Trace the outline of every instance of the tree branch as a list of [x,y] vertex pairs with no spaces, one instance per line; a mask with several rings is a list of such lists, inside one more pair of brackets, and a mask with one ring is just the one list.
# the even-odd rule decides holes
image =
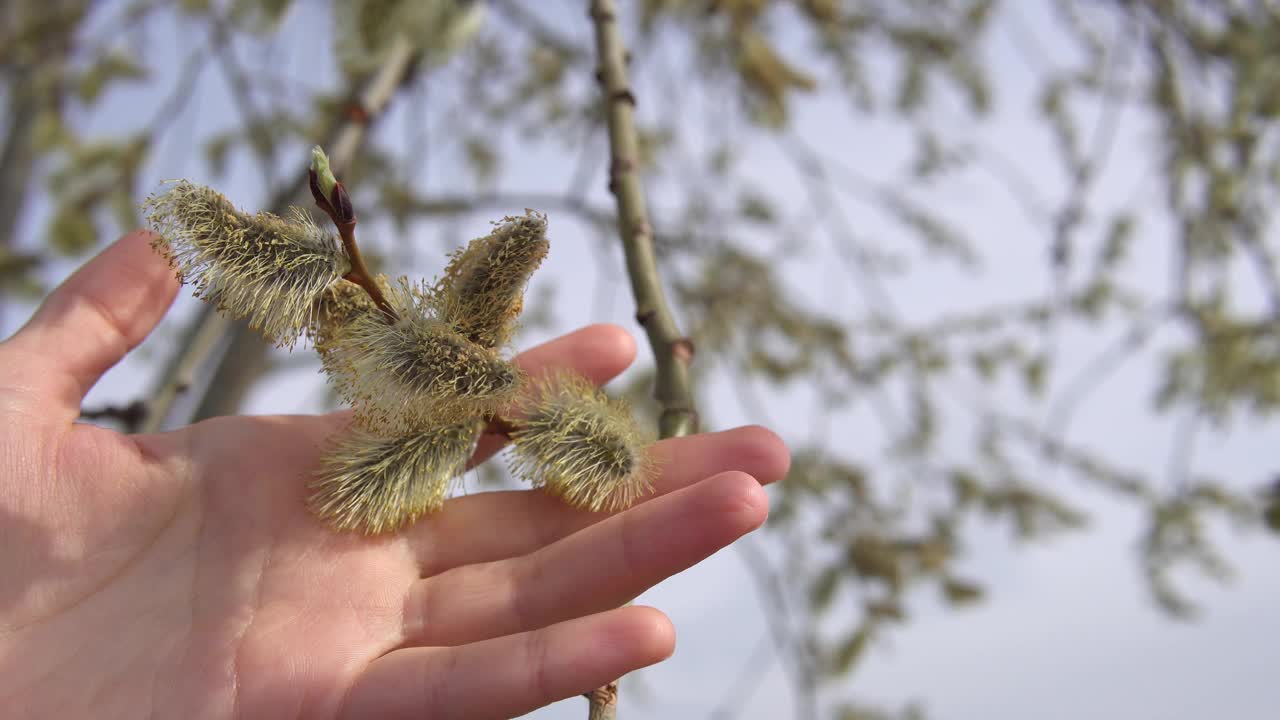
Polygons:
[[629,87],[626,52],[618,25],[614,0],[592,0],[591,9],[600,64],[598,76],[605,101],[611,153],[609,189],[615,198],[628,273],[637,308],[635,317],[645,330],[654,354],[657,373],[655,395],[662,408],[659,430],[663,438],[696,433],[697,416],[692,397],[688,368],[694,353],[693,343],[679,332],[666,301],[657,270],[653,247],[653,232],[638,171],[638,143],[634,117],[635,98]]
[[146,417],[148,409],[146,403],[141,400],[136,400],[125,406],[108,405],[98,408],[81,410],[80,419],[85,420],[101,419],[118,421],[126,432],[133,432]]
[[817,706],[817,670],[813,668],[804,641],[792,627],[793,614],[788,601],[786,585],[781,575],[751,536],[741,538],[735,546],[747,567],[756,587],[756,594],[761,603],[775,651],[779,658],[790,656],[790,662],[786,664],[794,689],[795,717],[799,720],[819,717]]
[[[508,212],[518,208],[533,208],[543,211],[556,211],[576,216],[580,221],[597,229],[615,232],[618,224],[613,210],[590,203],[573,192],[558,193],[512,190],[468,194],[445,193],[426,195],[415,195],[407,192],[399,195],[388,206],[391,210],[425,216],[453,216],[495,209]],[[727,213],[708,218],[707,224],[724,230],[724,234],[710,235],[685,235],[674,228],[659,226],[652,228],[654,242],[659,246],[674,247],[686,242],[709,245],[723,242],[729,237],[731,226],[740,219]]]
[[211,15],[214,39],[214,50],[225,80],[231,92],[231,96],[242,117],[246,118],[250,139],[249,146],[268,185],[274,184],[274,144],[268,135],[269,131],[265,125],[254,101],[249,80],[249,73],[244,70],[236,56],[228,20],[215,13]]
[[[39,74],[29,61],[22,61],[9,65],[4,50],[0,49],[0,86],[6,87],[8,128],[0,148],[0,249],[10,249],[14,244],[29,196],[38,156],[35,138],[37,130],[36,123],[41,111],[59,109],[63,103],[66,67],[75,48],[75,35],[85,8],[77,6],[54,6],[50,19],[58,20],[39,31]],[[35,28],[19,24],[15,29],[18,34],[32,32]],[[5,25],[13,25],[14,16],[0,17]],[[7,41],[0,44],[0,48],[7,48],[14,43]]]
[[202,306],[201,312],[186,330],[177,351],[159,378],[147,402],[147,410],[137,428],[137,432],[152,433],[163,430],[174,404],[195,382],[199,368],[212,358],[215,350],[221,346],[230,322],[213,312],[211,306]]
[[35,161],[34,145],[32,139],[34,123],[38,110],[33,93],[16,70],[11,78],[7,78],[9,98],[7,113],[9,124],[7,134],[0,146],[0,251],[8,251],[17,235],[18,224],[27,196]]
[[[630,89],[627,68],[628,56],[618,23],[614,0],[592,0],[590,13],[593,23],[599,66],[597,75],[605,104],[611,156],[609,188],[616,201],[619,227],[629,276],[637,308],[636,317],[645,330],[655,357],[656,372],[655,395],[662,409],[659,424],[660,435],[665,438],[697,432],[697,415],[692,396],[688,367],[695,353],[691,340],[681,335],[668,307],[658,274],[653,247],[653,233],[638,169],[638,141],[634,118],[635,98]],[[616,716],[618,686],[616,681],[588,694],[590,720],[613,720]]]
[[574,43],[571,39],[564,36],[552,26],[545,22],[521,0],[499,0],[493,5],[508,21],[525,29],[538,44],[552,48],[566,59],[573,60],[585,59],[587,51]]
[[[238,406],[250,379],[258,374],[265,365],[266,346],[243,325],[237,326],[220,315],[209,304],[201,308],[187,337],[201,342],[185,342],[162,373],[160,382],[153,393],[144,431],[156,431],[162,429],[175,401],[183,394],[202,368],[212,365],[216,368],[211,381],[199,399],[195,419],[201,419],[234,411]],[[369,123],[384,111],[395,91],[412,69],[417,56],[408,42],[398,39],[381,68],[366,84],[363,93],[355,88],[349,93],[355,99],[334,122],[327,147],[332,147],[333,165],[344,168],[351,164]],[[275,195],[268,207],[281,213],[288,205],[303,202],[307,192],[307,172],[305,167],[294,174],[288,185]],[[229,334],[231,338],[220,363],[213,357],[221,339]]]

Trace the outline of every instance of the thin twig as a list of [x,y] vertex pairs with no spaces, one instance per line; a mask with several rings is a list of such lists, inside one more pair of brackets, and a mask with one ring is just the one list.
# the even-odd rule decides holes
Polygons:
[[1271,310],[1272,320],[1280,322],[1280,274],[1277,270],[1277,262],[1262,238],[1255,234],[1246,232],[1239,234],[1238,238],[1246,254],[1251,260],[1259,279],[1259,283],[1266,297]]
[[99,408],[81,410],[80,418],[85,420],[100,419],[107,419],[119,421],[127,432],[132,432],[146,417],[148,411],[146,403],[140,400],[136,400],[124,406],[109,405]]
[[[614,212],[597,206],[585,200],[580,192],[568,191],[561,193],[516,190],[467,194],[448,193],[425,195],[406,194],[397,201],[405,212],[436,216],[460,215],[493,208],[537,208],[541,210],[552,210],[577,216],[580,220],[593,226],[613,231],[617,224]],[[680,234],[671,231],[663,232],[662,226],[653,228],[653,237],[657,244],[674,245],[681,241]],[[709,225],[727,229],[736,219],[726,214],[708,218]],[[694,238],[700,242],[710,242],[712,238]]]
[[[1043,331],[1043,353],[1047,358],[1055,355],[1059,335],[1061,311],[1068,307],[1070,277],[1076,236],[1086,221],[1089,195],[1105,168],[1119,135],[1123,111],[1129,100],[1123,89],[1118,95],[1104,99],[1105,104],[1100,108],[1090,135],[1087,156],[1079,155],[1074,147],[1064,148],[1063,153],[1073,155],[1063,160],[1069,166],[1068,179],[1070,184],[1061,207],[1052,220],[1049,242],[1052,276],[1050,293],[1055,309],[1049,316]],[[1125,35],[1141,28],[1133,28],[1122,22],[1118,22],[1114,39],[1106,51],[1101,85],[1104,90],[1116,82],[1116,77],[1130,67],[1129,45],[1122,41]]]
[[1168,315],[1161,313],[1148,316],[1131,327],[1119,338],[1096,355],[1075,375],[1065,383],[1059,397],[1051,403],[1045,414],[1044,433],[1047,437],[1066,438],[1071,420],[1077,408],[1116,371],[1128,360],[1144,348],[1154,333],[1161,328]]
[[[659,424],[660,435],[665,438],[690,434],[697,431],[697,415],[692,396],[689,368],[694,352],[692,341],[679,332],[666,301],[657,270],[653,246],[653,234],[638,168],[638,139],[633,115],[636,101],[630,87],[627,68],[628,56],[619,26],[614,0],[592,0],[590,8],[599,65],[597,73],[605,105],[611,155],[609,188],[616,201],[619,228],[630,282],[637,307],[636,319],[644,328],[655,357],[656,372],[655,395],[662,409]],[[613,720],[616,716],[618,685],[613,682],[588,694],[590,720]]]
[[20,71],[15,71],[0,78],[6,82],[9,96],[6,111],[8,121],[6,135],[0,143],[0,250],[8,251],[17,235],[18,226],[29,190],[36,159],[32,137],[39,112],[35,91],[30,80],[24,80]]
[[338,230],[346,255],[352,267],[343,279],[359,285],[367,294],[389,323],[395,323],[400,317],[383,294],[374,276],[365,263],[355,237],[357,218],[347,191],[340,181],[334,179],[330,170],[326,167],[323,172],[334,184],[327,194],[313,165],[308,174],[311,193],[317,206],[327,214]]
[[137,429],[140,433],[151,433],[163,430],[176,400],[189,389],[196,379],[196,374],[200,366],[220,346],[228,324],[220,315],[210,312],[208,317],[219,318],[219,322],[200,322],[206,317],[202,314],[186,330],[179,346],[179,350],[159,378],[147,402],[148,410]]
[[352,265],[352,270],[343,278],[360,286],[369,296],[385,317],[392,322],[398,320],[398,315],[383,294],[371,272],[364,262],[354,238],[354,230],[340,232],[341,237],[348,257]]
[[216,45],[216,41],[211,41],[207,45],[191,51],[184,60],[170,95],[156,107],[145,127],[144,134],[155,143],[155,139],[172,124],[196,95],[197,84],[206,65],[207,55]]
[[[38,78],[64,78],[66,66],[74,53],[76,41],[74,35],[79,22],[69,17],[66,23],[60,22],[40,33],[38,61],[41,72],[36,73],[32,65],[23,61],[9,66],[4,57],[4,51],[0,49],[0,63],[3,67],[7,101],[7,128],[0,150],[0,248],[8,249],[14,244],[33,183],[32,178],[40,156],[34,141],[41,110],[57,110],[64,103],[65,81],[43,82]],[[3,42],[0,48],[8,47],[10,42]],[[18,27],[19,33],[31,29]]]
[[[872,312],[896,318],[899,313],[891,295],[880,280],[878,273],[861,253],[845,251],[858,245],[857,237],[840,197],[832,190],[833,178],[828,166],[829,162],[820,152],[799,139],[777,142],[792,162],[805,188],[810,206],[837,256],[842,262],[855,286]],[[891,192],[888,188],[859,178],[850,171],[845,171],[845,188],[871,200],[882,198]]]
[[792,662],[787,665],[793,674],[795,713],[797,720],[817,717],[816,672],[811,665],[802,640],[796,638],[797,632],[790,626],[793,616],[788,599],[786,586],[781,574],[774,568],[768,557],[751,536],[739,539],[735,547],[746,564],[757,587],[756,595],[760,599],[775,649],[780,658],[791,654]]
[[739,709],[749,701],[754,693],[761,685],[765,674],[777,659],[777,655],[774,651],[774,641],[769,632],[764,632],[743,666],[718,705],[709,715],[710,720],[731,720],[738,715]]
[[[786,583],[765,552],[750,535],[734,544],[754,584],[768,632],[765,639],[771,639],[774,652],[773,659],[784,660],[784,671],[792,685],[794,705],[794,716],[797,720],[816,717],[817,700],[815,683],[816,672],[805,653],[805,640],[797,636],[802,630],[793,629],[793,614],[789,608]],[[747,416],[755,418],[769,426],[775,426],[767,405],[748,377],[740,384],[736,399]],[[732,718],[737,707],[730,700],[736,697],[739,702],[745,702],[744,692],[732,689],[710,717],[715,720]],[[761,665],[753,662],[743,668],[734,688],[743,687],[741,673],[763,672]],[[881,418],[887,428],[897,424]]]
[[231,32],[227,20],[214,13],[211,17],[214,29],[215,49],[220,68],[231,91],[231,95],[242,117],[246,118],[250,139],[250,147],[268,186],[275,184],[274,142],[257,142],[259,136],[268,134],[272,131],[263,121],[263,117],[257,108],[249,82],[249,75],[239,63],[231,38]]
[[529,8],[535,4],[516,0],[500,0],[493,5],[508,21],[525,29],[539,45],[553,49],[568,60],[584,59],[587,55],[587,51],[575,44],[571,38],[566,37],[555,29],[554,25],[545,21]]

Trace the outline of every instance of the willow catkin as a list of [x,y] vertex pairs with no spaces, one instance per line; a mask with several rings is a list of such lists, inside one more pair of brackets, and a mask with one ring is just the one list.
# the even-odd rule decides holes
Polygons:
[[651,490],[656,467],[649,453],[650,437],[638,426],[624,402],[610,398],[579,374],[562,369],[536,381],[523,407],[523,417],[512,434],[513,452],[512,468],[514,473],[560,497],[573,506],[593,511],[617,511],[628,507]]
[[488,235],[471,241],[466,247],[454,252],[442,278],[437,282],[435,295],[442,318],[468,339],[489,348],[497,348],[509,341],[516,328],[516,320],[522,310],[525,287],[550,250],[546,235],[547,220],[544,215],[530,211],[521,217],[507,217]]
[[182,180],[173,184],[167,191],[149,197],[143,206],[150,226],[160,235],[155,244],[177,270],[180,278],[194,286],[194,294],[214,304],[222,313],[247,320],[248,324],[279,345],[291,347],[310,324],[315,303],[325,288],[351,270],[348,260],[333,235],[320,228],[303,211],[295,209],[288,220],[269,213],[248,214],[237,209],[226,198],[212,189]]
[[[363,287],[344,279],[332,283],[321,295],[312,314],[312,322],[307,332],[316,349],[323,357],[334,344],[340,341],[341,334],[355,318],[365,314],[379,314],[380,310]],[[373,279],[385,295],[391,292],[391,285],[386,276],[379,274]]]
[[478,423],[461,423],[423,429],[400,435],[388,437],[356,429],[337,442],[323,458],[321,470],[311,486],[310,507],[316,515],[337,529],[373,534],[393,531],[442,506],[454,481],[464,470],[482,426]]
[[517,367],[501,358],[496,352],[473,343],[434,315],[432,295],[403,281],[389,288],[387,298],[399,318],[391,322],[380,313],[358,312],[340,331],[323,341],[322,361],[339,394],[353,405],[363,426],[393,433],[416,428],[472,420],[492,413],[515,398],[523,376]]

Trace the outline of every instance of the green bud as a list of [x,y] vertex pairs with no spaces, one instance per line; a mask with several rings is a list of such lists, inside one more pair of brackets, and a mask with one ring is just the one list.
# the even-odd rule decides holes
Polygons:
[[311,169],[315,174],[324,198],[330,198],[338,182],[331,170],[328,157],[321,147],[318,145],[313,147]]

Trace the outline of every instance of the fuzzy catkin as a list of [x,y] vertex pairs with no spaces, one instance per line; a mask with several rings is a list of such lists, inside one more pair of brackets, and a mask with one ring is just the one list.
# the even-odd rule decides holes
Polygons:
[[524,290],[531,276],[548,254],[549,242],[546,236],[547,221],[544,215],[530,211],[523,217],[506,217],[489,235],[472,240],[466,247],[454,252],[442,278],[436,284],[435,293],[442,318],[471,341],[490,348],[497,348],[509,341],[516,328],[516,320],[522,310]]
[[323,365],[339,393],[355,407],[358,420],[366,427],[391,432],[476,419],[492,413],[515,398],[523,378],[521,371],[494,352],[468,340],[434,315],[432,295],[403,281],[389,288],[387,298],[399,318],[391,322],[379,313],[357,313],[342,329],[323,341]]
[[[380,314],[379,309],[364,288],[350,281],[343,279],[331,284],[321,295],[312,316],[312,323],[308,330],[308,334],[318,352],[323,356],[340,338],[342,331],[346,329],[354,319],[365,314]],[[373,279],[385,295],[391,292],[391,285],[386,276],[379,274]]]
[[536,381],[523,409],[524,416],[512,434],[513,451],[512,469],[515,474],[563,499],[571,505],[592,511],[616,511],[624,509],[651,491],[656,468],[649,452],[651,438],[638,426],[624,402],[610,398],[579,374],[562,369]]
[[327,287],[350,270],[349,262],[333,235],[318,227],[304,212],[296,209],[288,220],[269,213],[248,214],[239,210],[217,191],[185,181],[176,182],[166,191],[148,198],[144,205],[150,227],[160,235],[155,244],[177,270],[181,280],[194,285],[194,294],[214,304],[219,310],[232,317],[240,318],[278,345],[291,347],[311,323],[315,303]]
[[320,473],[311,485],[312,493],[308,501],[313,512],[335,528],[373,535],[396,530],[441,507],[455,478],[463,472],[479,433],[480,423],[461,423],[424,429],[398,436],[386,437],[356,429],[338,442],[324,457]]

